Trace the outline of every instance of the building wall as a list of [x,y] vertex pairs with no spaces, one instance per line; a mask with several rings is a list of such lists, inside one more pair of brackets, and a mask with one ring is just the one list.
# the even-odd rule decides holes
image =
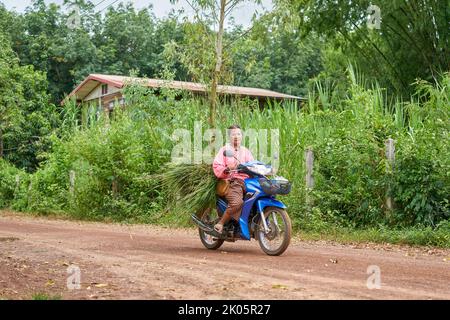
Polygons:
[[83,101],[83,104],[88,105],[97,105],[98,111],[102,111],[108,114],[112,111],[116,104],[123,104],[121,89],[107,84],[107,93],[102,95],[102,83],[99,83],[95,89],[90,92]]
[[89,117],[93,115],[95,119],[98,119],[102,113],[108,117],[110,117],[112,113],[113,109],[124,105],[124,99],[122,94],[119,90],[114,93],[110,93],[93,99],[88,100],[84,100],[81,104],[82,111],[81,114],[81,124],[86,125],[90,122]]
[[84,101],[88,101],[100,98],[101,97],[113,94],[121,91],[121,89],[115,87],[110,85],[108,85],[108,91],[106,95],[102,95],[102,84],[99,84],[89,95],[84,98]]
[[103,96],[101,99],[102,103],[102,107],[105,111],[112,110],[113,107],[116,107],[116,104],[122,105],[123,104],[122,100],[123,96],[121,92],[117,92],[115,93]]

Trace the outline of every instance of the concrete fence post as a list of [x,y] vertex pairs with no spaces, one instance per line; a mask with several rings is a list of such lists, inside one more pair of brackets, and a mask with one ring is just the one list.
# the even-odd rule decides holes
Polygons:
[[308,147],[305,151],[305,163],[306,173],[305,177],[306,187],[306,194],[305,198],[307,206],[312,206],[313,201],[310,192],[314,187],[314,177],[313,173],[314,161],[314,154],[312,149]]
[[312,150],[313,149],[308,148],[305,152],[306,173],[306,178],[305,176],[306,182],[306,187],[309,189],[313,189],[314,185],[313,167],[314,165],[314,154]]
[[16,189],[19,189],[20,185],[20,175],[16,175],[15,178],[16,185]]
[[27,200],[28,205],[30,204],[31,200],[31,192],[33,187],[33,183],[31,180],[28,187]]
[[112,192],[114,197],[117,197],[119,192],[119,183],[117,178],[115,176],[112,182]]
[[[395,141],[391,138],[390,138],[385,141],[385,154],[386,158],[388,161],[389,165],[386,169],[387,172],[392,172],[393,168],[394,168],[395,158]],[[386,200],[385,202],[387,210],[390,211],[393,209],[393,200],[390,193],[391,193],[391,187],[392,186],[388,185],[386,195]]]
[[70,193],[73,197],[75,185],[76,174],[74,170],[70,170],[69,175],[69,183],[70,181],[69,190]]

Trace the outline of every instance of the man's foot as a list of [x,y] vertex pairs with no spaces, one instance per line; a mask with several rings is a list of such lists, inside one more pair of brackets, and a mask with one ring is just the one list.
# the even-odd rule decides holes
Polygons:
[[223,230],[223,224],[219,223],[218,223],[214,226],[214,230],[220,234],[222,234]]

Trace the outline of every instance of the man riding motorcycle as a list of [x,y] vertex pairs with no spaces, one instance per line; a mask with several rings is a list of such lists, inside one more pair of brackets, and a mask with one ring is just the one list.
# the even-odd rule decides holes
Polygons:
[[[235,171],[239,163],[249,162],[254,160],[253,156],[249,150],[243,146],[241,146],[242,138],[242,132],[240,126],[236,125],[233,125],[228,128],[228,132],[231,142],[220,149],[213,162],[213,167],[214,173],[218,179],[228,180],[229,186],[224,196],[228,204],[227,208],[220,220],[214,227],[215,231],[221,234],[223,231],[223,226],[231,219],[238,221],[241,214],[243,203],[243,196],[245,192],[245,185],[244,180],[249,177],[247,174]],[[233,151],[233,157],[226,157],[223,152],[227,150],[228,152]]]

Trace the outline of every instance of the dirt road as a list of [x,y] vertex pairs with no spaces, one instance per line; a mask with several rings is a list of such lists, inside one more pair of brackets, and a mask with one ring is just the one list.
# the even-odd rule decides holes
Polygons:
[[[450,250],[367,244],[343,245],[321,242],[303,242],[296,239],[282,257],[271,257],[264,255],[256,241],[246,242],[226,243],[217,251],[205,250],[195,229],[174,230],[151,226],[92,223],[39,218],[3,211],[0,215],[0,299],[30,299],[41,293],[47,298],[78,299],[450,299]],[[76,279],[76,267],[80,270],[80,289],[68,290],[67,278]],[[368,289],[376,286],[377,267],[380,272],[380,288]],[[376,273],[368,274],[368,268]]]

